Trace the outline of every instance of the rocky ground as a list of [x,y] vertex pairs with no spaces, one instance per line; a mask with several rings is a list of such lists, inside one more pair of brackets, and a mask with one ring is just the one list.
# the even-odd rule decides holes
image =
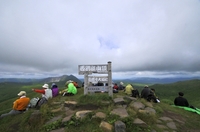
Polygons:
[[[155,105],[154,103],[148,102],[143,103],[136,98],[131,97],[127,96],[120,96],[118,97],[113,99],[114,107],[114,108],[111,112],[111,114],[115,114],[121,117],[122,118],[128,117],[129,115],[127,111],[128,107],[132,108],[136,113],[154,115],[157,113],[153,105]],[[49,124],[57,120],[61,119],[63,123],[66,122],[70,121],[72,116],[75,115],[77,119],[78,118],[83,118],[89,113],[94,111],[98,108],[97,107],[92,105],[87,105],[80,107],[76,107],[76,109],[74,109],[77,104],[77,102],[73,101],[66,101],[65,104],[61,104],[61,102],[54,102],[54,105],[61,105],[61,107],[57,109],[51,111],[57,113],[55,112],[64,111],[65,115],[64,119],[63,116],[59,115],[46,122],[46,124]],[[155,125],[159,128],[163,130],[163,132],[178,132],[178,130],[183,129],[183,131],[188,132],[200,132],[200,130],[187,130],[184,125],[185,123],[185,119],[181,116],[180,115],[170,111],[164,111],[164,112],[161,117],[158,118]],[[104,119],[106,118],[106,114],[102,112],[96,112],[93,118],[100,118],[102,119],[101,124],[100,122],[99,127],[108,132],[114,132],[112,131],[119,132],[126,132],[126,124],[120,120],[116,121],[113,125],[108,123],[103,120]],[[148,125],[146,122],[139,118],[135,118],[133,124],[143,128],[148,127]],[[65,132],[65,131],[64,127],[56,130],[52,130],[51,132]],[[35,111],[32,115],[30,119],[30,120],[37,116],[34,115],[40,114],[39,111]],[[128,100],[132,103],[126,104],[125,100]],[[151,132],[156,132],[156,130],[151,130]],[[106,103],[111,103],[109,102],[103,102]]]

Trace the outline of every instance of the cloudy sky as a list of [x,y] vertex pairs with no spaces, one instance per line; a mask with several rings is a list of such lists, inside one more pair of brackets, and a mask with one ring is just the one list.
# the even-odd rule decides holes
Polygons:
[[0,0],[0,78],[16,77],[25,78],[23,77],[37,78],[53,76],[68,75],[72,74],[76,76],[83,76],[78,74],[78,65],[107,64],[108,60],[112,62],[112,72],[113,78],[142,77],[151,77],[200,76],[200,0],[104,0],[14,0]]

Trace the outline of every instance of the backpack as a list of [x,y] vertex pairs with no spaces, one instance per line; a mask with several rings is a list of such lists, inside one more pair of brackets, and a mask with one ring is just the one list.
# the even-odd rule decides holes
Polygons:
[[130,96],[137,98],[135,97],[139,97],[139,92],[136,88],[135,90],[132,90],[132,95]]
[[29,107],[31,108],[35,108],[39,100],[38,96],[37,98],[33,98],[30,100]]
[[42,107],[40,106],[42,105],[46,103],[47,103],[47,99],[44,97],[43,97],[39,99],[35,107],[38,108]]

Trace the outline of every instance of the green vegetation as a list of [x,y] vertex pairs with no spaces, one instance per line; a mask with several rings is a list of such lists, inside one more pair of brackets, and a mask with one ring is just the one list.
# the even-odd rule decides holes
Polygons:
[[[154,104],[154,108],[156,111],[156,115],[147,115],[141,114],[128,107],[127,110],[130,116],[122,119],[116,115],[110,114],[111,110],[115,107],[113,103],[112,98],[108,96],[108,93],[98,93],[86,95],[83,95],[83,88],[78,88],[78,94],[75,96],[71,96],[67,97],[59,96],[55,98],[49,100],[47,104],[43,105],[39,110],[41,114],[36,116],[35,120],[30,120],[31,115],[36,109],[32,108],[22,114],[14,116],[10,116],[0,119],[0,131],[10,132],[14,131],[25,132],[27,131],[32,132],[46,132],[63,127],[66,131],[72,131],[83,132],[87,131],[96,132],[104,132],[98,127],[102,119],[93,117],[96,112],[102,112],[106,114],[106,118],[103,120],[113,125],[114,123],[119,120],[123,121],[126,125],[127,132],[148,132],[152,130],[156,130],[157,132],[164,131],[155,125],[159,117],[167,115],[170,116],[176,116],[178,120],[185,122],[185,125],[176,126],[178,127],[176,131],[189,130],[200,130],[200,120],[199,115],[188,111],[170,106],[180,90],[185,93],[185,97],[188,99],[189,103],[196,107],[200,108],[200,96],[198,96],[200,84],[200,80],[192,80],[188,81],[179,82],[171,84],[157,84],[149,86],[155,89],[157,96],[161,99],[161,103]],[[27,95],[31,98],[36,97],[40,97],[41,95],[37,93],[31,91],[32,88],[41,88],[42,84],[34,84],[12,83],[0,83],[0,106],[0,114],[10,111],[13,102],[17,97],[17,93],[21,90],[27,91]],[[49,124],[45,124],[54,117],[61,116],[63,119],[66,115],[65,111],[56,112],[52,112],[52,110],[57,109],[61,107],[61,105],[54,105],[53,102],[61,102],[62,104],[66,101],[74,101],[79,102],[73,110],[85,110],[89,107],[93,112],[89,113],[86,117],[82,119],[78,119],[72,116],[70,121],[63,123],[61,119],[55,121]],[[144,128],[139,127],[133,124],[134,118],[140,118],[148,124],[148,127]],[[134,84],[132,85],[141,92],[142,89],[145,84]],[[120,96],[124,96],[123,90],[118,93],[113,94],[114,98]],[[58,83],[60,90],[64,90],[64,84]],[[139,98],[139,101],[145,103],[145,100]],[[125,100],[127,104],[131,103],[127,100]]]

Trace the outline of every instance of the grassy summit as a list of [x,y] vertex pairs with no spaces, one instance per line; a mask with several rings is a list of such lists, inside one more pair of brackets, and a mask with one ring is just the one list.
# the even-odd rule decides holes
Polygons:
[[[31,122],[30,121],[31,114],[36,110],[34,109],[30,109],[26,112],[22,114],[11,117],[11,116],[1,119],[0,120],[0,131],[10,132],[14,131],[23,132],[27,131],[34,132],[41,132],[50,131],[56,129],[62,128],[66,131],[74,132],[75,131],[80,132],[84,131],[99,132],[104,132],[99,127],[101,120],[92,118],[94,113],[100,111],[106,114],[106,118],[103,120],[113,125],[117,120],[121,120],[126,123],[126,127],[127,132],[148,131],[152,130],[161,131],[165,130],[157,127],[157,120],[162,116],[167,116],[172,118],[176,117],[176,119],[184,123],[179,125],[176,131],[191,131],[197,132],[200,128],[200,115],[177,108],[171,106],[175,97],[176,97],[178,92],[181,91],[185,93],[185,97],[188,99],[189,103],[196,107],[200,108],[198,92],[200,84],[200,80],[193,80],[189,81],[178,82],[171,84],[158,84],[150,86],[156,90],[156,94],[161,99],[161,103],[153,104],[153,108],[157,111],[155,116],[149,115],[145,115],[137,113],[133,109],[128,106],[126,108],[129,114],[129,117],[122,119],[115,115],[109,114],[115,106],[113,103],[111,96],[110,98],[107,93],[100,93],[91,95],[83,96],[83,88],[78,88],[78,94],[74,96],[67,97],[59,96],[49,100],[48,104],[42,106],[40,110],[41,115]],[[5,83],[0,85],[0,90],[3,90],[4,94],[1,93],[0,100],[1,100],[0,107],[1,114],[6,112],[10,110],[12,106],[12,102],[17,98],[16,94],[21,90],[26,90],[27,94],[30,98],[35,97],[40,97],[40,94],[35,93],[30,90],[33,88],[39,88],[43,84],[33,84],[29,85],[10,83]],[[52,111],[60,108],[65,101],[75,101],[79,104],[72,110],[75,111],[91,109],[93,112],[86,117],[82,120],[77,119],[72,115],[70,122],[62,123],[60,119],[48,125],[45,123],[54,118],[59,117],[63,118],[67,116],[65,111],[53,112]],[[138,117],[148,124],[148,128],[143,128],[133,125],[133,120]],[[118,94],[114,94],[113,98],[126,96],[121,90]],[[142,87],[135,85],[135,87],[141,92]],[[64,89],[64,83],[62,87],[61,83],[59,86],[60,90]],[[138,99],[139,103],[140,102],[146,103],[143,99]],[[61,103],[55,106],[54,102],[59,102]],[[107,104],[103,103],[105,102],[110,102]],[[128,100],[126,104],[129,104]]]

